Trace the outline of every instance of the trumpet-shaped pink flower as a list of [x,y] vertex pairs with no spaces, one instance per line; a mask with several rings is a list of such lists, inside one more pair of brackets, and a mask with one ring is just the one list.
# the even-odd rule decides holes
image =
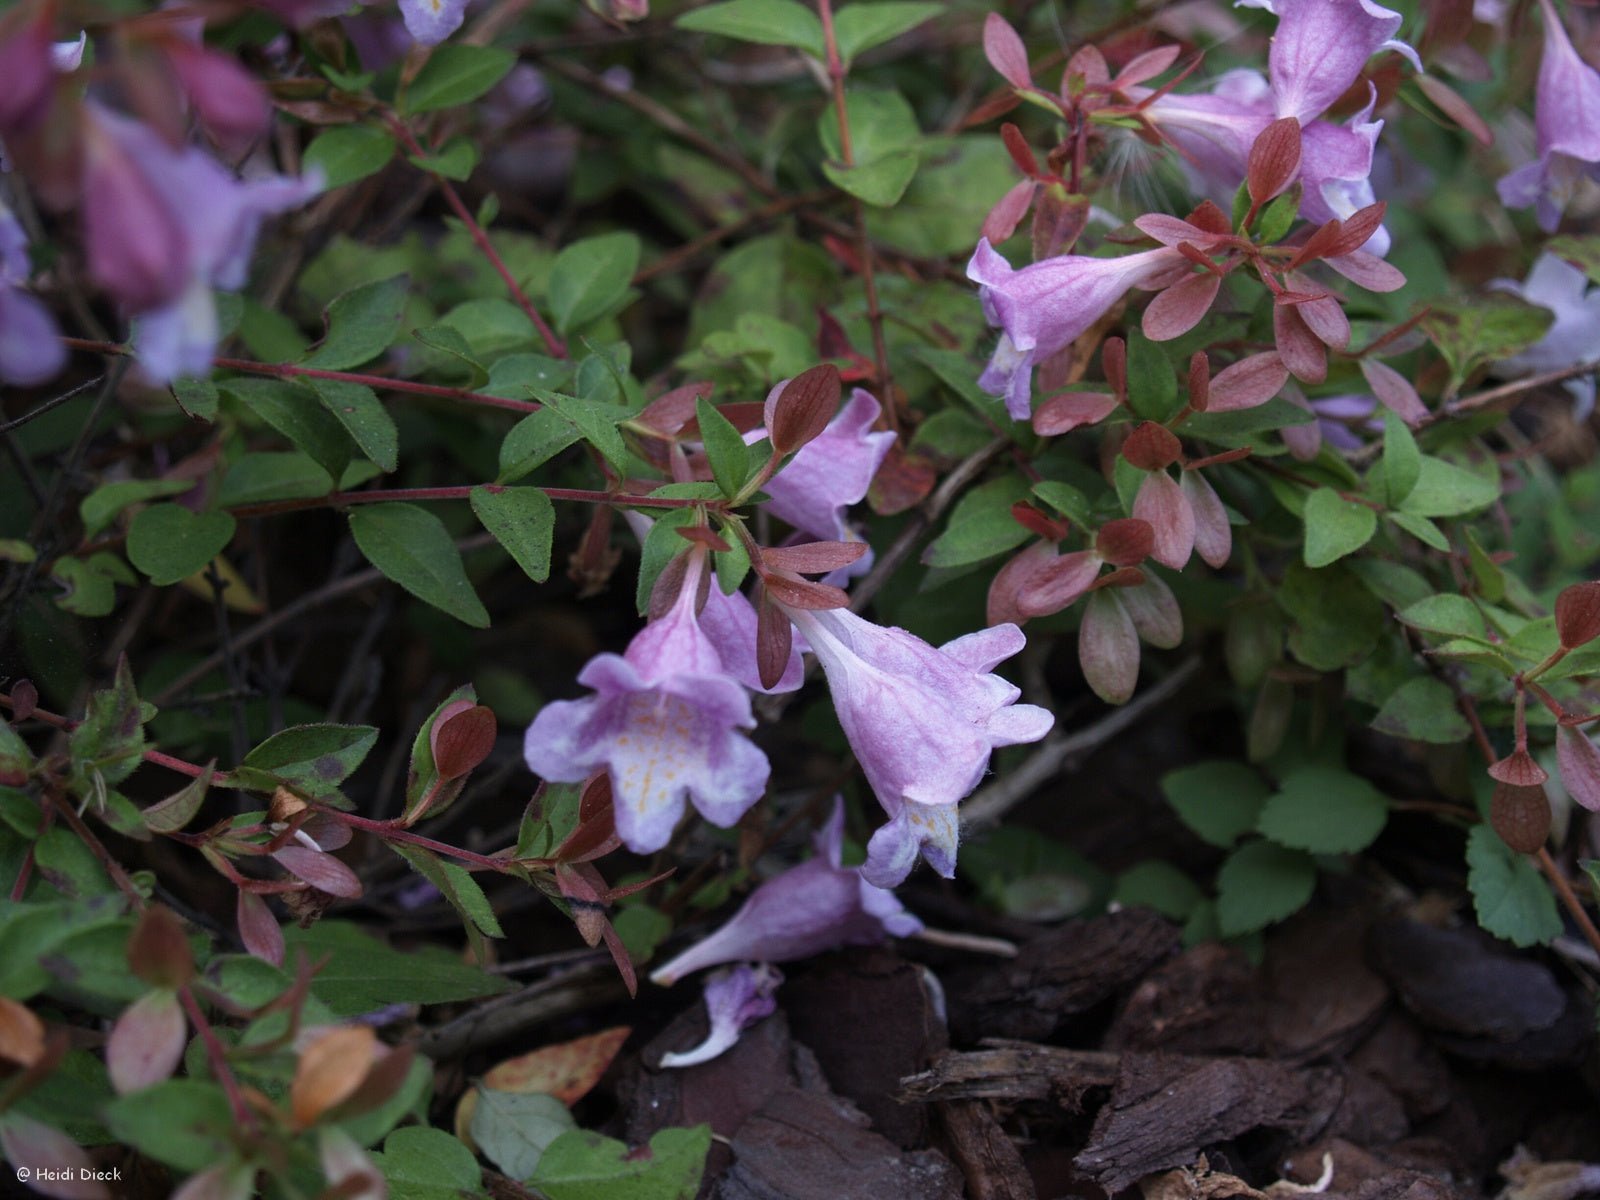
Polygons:
[[667,986],[687,974],[712,966],[741,961],[782,962],[801,959],[847,945],[875,944],[890,936],[904,937],[921,930],[921,922],[902,907],[892,893],[869,884],[858,870],[842,867],[843,803],[837,801],[833,815],[814,840],[815,857],[778,875],[759,886],[725,925],[652,973],[651,980]]
[[197,147],[174,149],[149,127],[92,105],[86,136],[83,208],[90,271],[101,285],[138,321],[134,337],[142,371],[152,382],[164,383],[180,375],[208,373],[219,330],[212,289],[236,290],[244,286],[255,241],[264,219],[302,205],[322,188],[312,175],[298,179],[273,175],[241,182]]
[[[797,451],[763,489],[771,497],[764,507],[774,516],[815,539],[827,541],[859,541],[859,537],[846,520],[846,510],[863,499],[896,437],[891,431],[873,431],[882,409],[874,396],[858,387],[820,434]],[[865,573],[871,566],[871,550],[844,571],[843,580]],[[758,430],[749,439],[758,441],[764,432]]]
[[530,727],[525,738],[525,757],[531,771],[555,782],[578,782],[603,765],[612,777],[617,833],[632,851],[650,854],[667,843],[689,800],[712,824],[732,826],[763,794],[770,769],[765,755],[738,731],[755,727],[748,692],[729,672],[694,610],[706,553],[696,548],[678,597],[669,611],[637,634],[624,655],[604,653],[589,661],[578,681],[596,692],[591,698],[547,704]]
[[978,785],[994,748],[1040,740],[1053,725],[1053,716],[1041,707],[1015,704],[1020,690],[991,671],[996,664],[1020,651],[1026,639],[1016,625],[1003,624],[970,634],[936,648],[901,629],[880,627],[844,609],[812,610],[785,608],[824,668],[839,719],[856,757],[890,821],[872,840],[866,877],[886,887],[904,878],[919,851],[943,876],[953,874],[957,837],[954,806]]
[[55,322],[43,304],[22,290],[30,275],[26,236],[10,210],[0,202],[0,380],[18,386],[30,386],[44,382],[59,372],[65,364],[65,354]]
[[1005,397],[1008,414],[1019,421],[1029,418],[1032,368],[1072,343],[1134,286],[1148,285],[1177,269],[1187,271],[1188,263],[1176,249],[1165,247],[1112,259],[1065,254],[1016,270],[983,238],[968,265],[968,277],[980,285],[980,296],[988,322],[1002,330],[1000,341],[978,384],[988,392]]
[[1538,224],[1547,232],[1553,232],[1570,197],[1585,179],[1600,179],[1600,74],[1580,57],[1570,41],[1551,0],[1540,0],[1544,23],[1544,48],[1536,85],[1535,106],[1538,158],[1504,176],[1497,185],[1501,201],[1509,208],[1535,207]]
[[765,963],[754,967],[742,964],[710,975],[704,983],[703,994],[710,1029],[705,1040],[690,1050],[664,1054],[659,1062],[662,1068],[683,1068],[713,1060],[735,1045],[743,1030],[774,1012],[776,1008],[775,992],[782,980],[782,973]]
[[1402,52],[1420,72],[1420,61],[1409,45],[1394,38],[1402,22],[1401,15],[1370,0],[1237,0],[1237,6],[1263,8],[1280,18],[1269,52],[1269,73],[1275,117],[1295,116],[1303,126],[1323,113],[1356,82],[1369,58],[1384,49]]

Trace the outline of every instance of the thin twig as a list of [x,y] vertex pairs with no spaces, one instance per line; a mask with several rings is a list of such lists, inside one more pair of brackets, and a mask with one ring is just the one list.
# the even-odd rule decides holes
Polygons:
[[1022,764],[966,801],[959,809],[963,833],[995,823],[1036,788],[1055,775],[1068,760],[1099,748],[1172,697],[1199,672],[1199,657],[1191,657],[1178,666],[1172,673],[1099,721],[1071,734],[1053,734],[1040,744]]
[[78,385],[62,394],[44,402],[13,420],[0,425],[0,434],[7,434],[26,425],[37,418],[67,402],[103,382],[105,375],[101,374]]

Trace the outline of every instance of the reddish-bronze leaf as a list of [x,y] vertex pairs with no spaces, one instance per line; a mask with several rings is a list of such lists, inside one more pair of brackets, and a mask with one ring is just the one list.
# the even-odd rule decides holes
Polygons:
[[1002,125],[1000,131],[1004,145],[1018,169],[1027,177],[1037,179],[1041,173],[1035,155],[1016,124],[1008,122]]
[[1100,553],[1092,551],[1079,551],[1058,557],[1040,567],[1020,587],[1015,598],[1015,609],[1026,618],[1053,614],[1069,606],[1093,587],[1103,562]]
[[1293,180],[1299,168],[1301,157],[1301,128],[1297,118],[1290,116],[1276,119],[1265,127],[1252,144],[1247,161],[1247,186],[1250,199],[1256,205],[1264,204],[1284,190]]
[[728,552],[731,548],[724,538],[706,526],[695,525],[679,527],[674,531],[685,540],[717,552]]
[[986,18],[983,34],[984,53],[991,66],[1015,88],[1024,89],[1033,86],[1027,51],[1021,38],[1013,27],[998,13],[990,12]]
[[1112,520],[1100,528],[1096,536],[1096,549],[1106,561],[1117,567],[1133,567],[1144,561],[1150,554],[1154,544],[1154,531],[1146,521],[1134,518]]
[[1538,785],[1521,786],[1500,782],[1494,787],[1490,812],[1490,822],[1495,832],[1505,844],[1518,853],[1532,854],[1541,849],[1549,835],[1551,824],[1551,811],[1544,788]]
[[251,955],[280,968],[283,964],[285,945],[281,928],[264,900],[254,893],[241,890],[238,894],[236,910],[236,923],[244,946]]
[[348,899],[358,899],[364,891],[360,880],[350,868],[335,856],[297,844],[287,844],[271,855],[290,873],[315,888],[330,895]]
[[1495,140],[1493,132],[1484,120],[1463,97],[1438,78],[1427,74],[1415,75],[1415,83],[1431,101],[1452,120],[1484,146],[1492,146]]
[[838,409],[841,396],[842,384],[838,368],[829,362],[809,368],[791,379],[765,404],[765,416],[769,437],[775,451],[780,454],[789,454],[807,444],[823,431]]
[[788,578],[780,575],[773,574],[764,576],[763,581],[768,594],[777,602],[788,607],[806,610],[820,610],[842,608],[848,606],[848,597],[842,589],[821,583]]
[[377,1048],[376,1033],[369,1025],[335,1026],[319,1033],[300,1053],[290,1091],[291,1114],[296,1127],[303,1129],[313,1125],[322,1115],[354,1094],[366,1077],[374,1061]]
[[1121,88],[1137,85],[1166,71],[1180,55],[1182,47],[1173,44],[1145,51],[1137,55],[1126,64],[1113,81],[1115,86]]
[[759,680],[768,689],[776,687],[786,671],[792,651],[793,628],[789,617],[763,594],[757,609],[757,627],[756,652]]
[[1124,458],[1133,466],[1146,471],[1160,471],[1181,458],[1182,448],[1179,439],[1169,430],[1157,423],[1146,421],[1135,428],[1123,443],[1121,451]]
[[436,718],[430,731],[430,744],[436,768],[441,778],[450,780],[466,776],[486,759],[493,748],[497,733],[496,720],[491,708],[466,701],[458,701],[449,706]]
[[1190,407],[1196,412],[1208,411],[1211,379],[1209,359],[1204,351],[1197,351],[1190,358],[1187,383]]
[[[1296,306],[1276,303],[1273,308],[1273,323],[1277,352],[1283,363],[1296,378],[1308,383],[1321,383],[1327,376],[1326,350],[1323,343],[1312,331],[1300,314]],[[1214,383],[1212,409],[1216,411],[1215,384],[1222,382],[1220,376]]]
[[1115,395],[1120,399],[1124,399],[1127,393],[1126,372],[1127,353],[1125,339],[1118,337],[1109,337],[1103,343],[1101,355],[1103,372]]
[[1487,773],[1498,782],[1516,787],[1537,787],[1545,783],[1549,777],[1547,771],[1534,760],[1525,747],[1519,747],[1511,753],[1490,766]]
[[1152,341],[1159,342],[1171,340],[1188,332],[1203,319],[1217,296],[1222,280],[1219,274],[1203,272],[1187,277],[1159,292],[1144,311],[1142,322],[1143,332]]
[[1020,596],[1039,578],[1041,573],[1058,557],[1055,547],[1046,541],[1033,543],[1007,561],[996,574],[988,590],[986,606],[986,621],[990,626],[1008,623],[1022,625],[1029,617],[1020,608]]
[[10,696],[12,703],[12,719],[18,721],[26,720],[33,715],[37,707],[39,695],[36,687],[29,679],[21,679],[12,685]]
[[701,398],[709,399],[715,387],[710,381],[696,381],[668,391],[646,406],[632,421],[665,435],[674,435],[695,418],[697,402]]
[[1032,415],[1032,427],[1039,435],[1048,437],[1061,435],[1081,426],[1097,424],[1109,416],[1121,404],[1117,396],[1106,393],[1080,392],[1068,392],[1053,396],[1042,402]]
[[1251,356],[1229,366],[1212,378],[1209,385],[1207,412],[1227,412],[1253,408],[1271,399],[1281,391],[1288,380],[1289,372],[1278,353],[1268,352]]
[[1561,646],[1569,650],[1585,645],[1600,636],[1600,580],[1570,585],[1558,595],[1555,606],[1555,622]]
[[1065,538],[1070,531],[1072,525],[1064,519],[1053,518],[1027,501],[1016,501],[1011,508],[1011,514],[1014,520],[1028,530],[1050,542],[1058,542]]
[[187,1023],[176,992],[159,988],[138,999],[123,1012],[114,1024],[106,1045],[106,1065],[112,1085],[120,1095],[135,1092],[170,1079],[182,1057],[187,1038]]
[[768,568],[800,574],[826,574],[852,564],[859,560],[867,550],[866,542],[819,541],[790,546],[763,548],[761,552],[762,561]]
[[128,942],[127,954],[130,967],[137,977],[153,987],[175,989],[189,982],[195,972],[192,952],[181,922],[168,908],[160,904],[151,904],[141,914]]

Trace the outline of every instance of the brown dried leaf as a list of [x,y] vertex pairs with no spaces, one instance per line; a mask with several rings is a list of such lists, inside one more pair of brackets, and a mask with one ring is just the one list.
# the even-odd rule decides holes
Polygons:
[[373,1064],[377,1048],[376,1032],[370,1026],[339,1026],[328,1030],[302,1049],[290,1090],[291,1115],[296,1126],[303,1129],[311,1126],[325,1113],[354,1094],[366,1077]]

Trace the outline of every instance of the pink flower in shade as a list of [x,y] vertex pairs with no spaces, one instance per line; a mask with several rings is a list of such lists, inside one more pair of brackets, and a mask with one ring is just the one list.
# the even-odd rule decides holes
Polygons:
[[967,269],[968,277],[980,285],[980,298],[989,323],[1002,329],[1000,341],[978,382],[988,393],[1005,396],[1007,412],[1016,420],[1029,418],[1032,368],[1070,345],[1134,286],[1150,286],[1172,272],[1188,273],[1190,263],[1175,249],[1167,247],[1109,259],[1065,254],[1015,270],[985,239],[980,241]]
[[0,202],[0,380],[16,386],[31,386],[48,381],[64,367],[66,356],[54,319],[42,303],[22,290],[31,273],[24,231],[8,208]]
[[1042,707],[1016,704],[1020,690],[991,671],[996,664],[1022,650],[1025,639],[1016,625],[1000,625],[970,634],[936,648],[901,629],[878,626],[844,609],[799,609],[780,604],[822,664],[841,725],[862,769],[890,820],[869,845],[868,879],[887,887],[902,880],[921,850],[933,868],[947,877],[953,873],[956,842],[954,806],[978,785],[995,747],[1037,741],[1049,731],[1055,718]]
[[843,803],[837,800],[832,817],[814,838],[815,856],[761,884],[723,927],[653,972],[650,979],[667,986],[685,975],[712,966],[741,961],[776,963],[803,959],[841,946],[877,944],[889,936],[907,937],[923,928],[919,919],[904,910],[892,893],[867,882],[858,869],[842,867]]
[[[1510,357],[1491,364],[1494,375],[1510,378],[1559,369],[1600,359],[1600,287],[1589,287],[1586,273],[1556,255],[1544,253],[1535,261],[1524,283],[1498,279],[1493,286],[1520,295],[1525,301],[1547,308],[1555,315],[1551,327],[1539,341]],[[1577,402],[1576,417],[1586,419],[1595,406],[1595,380],[1591,373],[1567,381],[1565,386]]]
[[418,44],[435,45],[444,40],[463,23],[468,0],[400,0],[400,8],[407,29]]
[[606,652],[589,661],[577,679],[596,693],[588,699],[548,703],[530,726],[525,739],[525,757],[531,771],[555,782],[578,782],[600,767],[608,768],[612,783],[618,836],[635,853],[652,853],[667,843],[689,800],[712,824],[731,827],[763,794],[769,773],[767,757],[739,731],[755,727],[748,691],[730,672],[695,611],[707,552],[693,548],[682,586],[669,611],[638,633],[623,656]]
[[702,990],[710,1027],[707,1036],[698,1046],[684,1052],[672,1052],[662,1055],[659,1065],[664,1068],[682,1068],[711,1061],[735,1045],[742,1031],[776,1011],[775,991],[784,978],[777,969],[765,964],[754,966],[740,964],[707,977]]
[[134,339],[142,373],[153,383],[165,383],[180,375],[208,373],[219,332],[212,289],[237,290],[245,284],[253,247],[264,219],[304,204],[322,188],[313,175],[298,179],[272,175],[241,182],[197,147],[174,149],[149,127],[90,104],[86,126],[83,209],[89,268],[98,283],[137,320]]
[[1503,177],[1497,185],[1501,202],[1512,209],[1534,206],[1540,227],[1547,232],[1555,231],[1565,206],[1585,179],[1600,179],[1600,74],[1580,57],[1571,42],[1551,1],[1540,0],[1544,24],[1544,47],[1536,85],[1535,112],[1538,158]]

